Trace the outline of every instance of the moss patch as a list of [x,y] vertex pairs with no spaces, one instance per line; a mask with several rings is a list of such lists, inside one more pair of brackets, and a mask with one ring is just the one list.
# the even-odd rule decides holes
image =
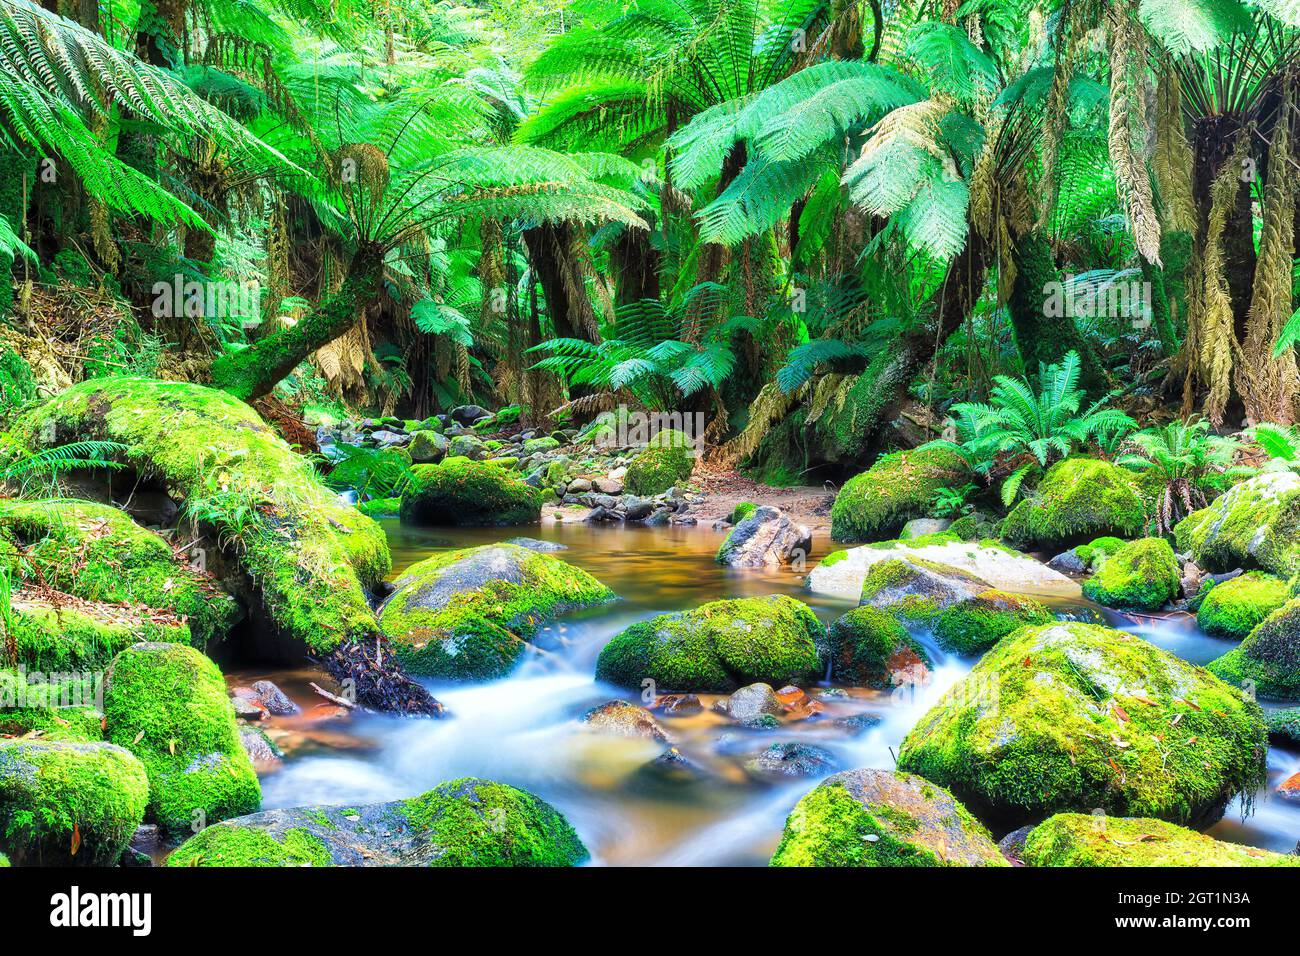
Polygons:
[[1180,588],[1180,566],[1169,543],[1161,538],[1144,538],[1125,545],[1104,561],[1097,573],[1083,584],[1083,595],[1104,606],[1133,611],[1157,611],[1177,596]]
[[956,454],[940,449],[928,449],[884,455],[869,470],[850,479],[838,493],[832,507],[832,536],[835,540],[849,543],[864,542],[896,537],[908,520],[928,515],[934,492],[941,487],[960,485],[970,472]]
[[830,654],[832,680],[863,687],[886,688],[895,685],[895,675],[920,665],[929,666],[931,661],[928,653],[921,644],[911,637],[893,614],[876,608],[864,606],[853,609],[834,622],[828,629],[827,638]]
[[628,466],[625,481],[626,490],[634,495],[649,496],[661,494],[670,488],[687,480],[694,469],[695,457],[691,440],[684,432],[664,428],[654,435]]
[[1130,473],[1108,462],[1083,458],[1071,458],[1053,465],[1030,497],[1016,505],[1003,523],[1002,537],[1016,547],[1038,547],[1059,549],[1103,535],[1133,536],[1141,532],[1146,523],[1145,507]]
[[1197,617],[1198,624],[1206,633],[1231,639],[1242,640],[1267,617],[1290,599],[1291,589],[1285,581],[1263,572],[1251,572],[1214,586],[1203,598]]
[[1250,687],[1261,697],[1278,700],[1300,700],[1300,598],[1296,598],[1276,610],[1254,629],[1239,646],[1207,665],[1207,669],[1226,682],[1241,687]]
[[1175,534],[1178,550],[1191,552],[1200,567],[1223,573],[1240,567],[1262,569],[1288,579],[1300,571],[1300,476],[1288,471],[1262,474],[1234,486],[1207,507],[1190,515],[1176,526]]
[[412,471],[412,480],[403,494],[400,511],[402,522],[422,525],[445,526],[496,526],[534,523],[540,519],[541,497],[537,490],[524,483],[515,472],[484,462],[475,462],[463,457],[453,457],[435,465],[416,466]]
[[50,592],[35,594],[20,591],[12,597],[9,635],[18,653],[18,662],[30,670],[65,672],[106,666],[118,652],[140,641],[190,642],[191,634],[187,625],[164,613],[149,614],[145,609],[80,600]]
[[1043,605],[1029,598],[991,589],[974,597],[959,602],[939,612],[931,623],[935,637],[944,649],[959,655],[973,655],[985,652],[1004,637],[1025,626],[1048,624],[1054,618]]
[[1057,814],[1033,829],[1026,840],[1021,859],[1029,866],[1050,867],[1219,867],[1300,866],[1300,857],[1279,854],[1256,848],[1219,841],[1197,832],[1158,819],[1103,817],[1086,814]]

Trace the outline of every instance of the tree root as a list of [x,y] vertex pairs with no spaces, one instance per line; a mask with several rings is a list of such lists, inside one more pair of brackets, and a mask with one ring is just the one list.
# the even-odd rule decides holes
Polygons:
[[344,642],[327,657],[318,662],[345,688],[347,694],[361,708],[374,711],[396,713],[408,716],[444,716],[444,707],[424,687],[405,674],[384,638],[376,635],[374,640]]

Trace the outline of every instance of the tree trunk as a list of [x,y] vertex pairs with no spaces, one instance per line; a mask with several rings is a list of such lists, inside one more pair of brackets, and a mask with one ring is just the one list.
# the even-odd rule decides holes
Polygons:
[[212,384],[245,401],[252,401],[270,393],[274,386],[288,375],[312,352],[347,332],[355,323],[361,310],[378,296],[383,273],[384,251],[380,246],[365,244],[354,254],[341,289],[323,299],[314,311],[294,325],[273,334],[240,351],[219,358],[212,367]]
[[596,317],[585,288],[585,280],[580,263],[575,261],[570,252],[575,227],[567,223],[547,223],[523,231],[523,237],[532,264],[542,288],[548,314],[554,326],[556,337],[577,338],[591,342],[598,341]]
[[625,227],[611,250],[611,260],[616,276],[616,306],[621,306],[647,299],[658,300],[660,296],[660,283],[659,278],[660,256],[650,243],[650,231]]

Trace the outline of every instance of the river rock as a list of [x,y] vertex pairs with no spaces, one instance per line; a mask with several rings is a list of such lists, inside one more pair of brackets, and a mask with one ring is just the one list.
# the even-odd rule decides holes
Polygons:
[[735,526],[719,548],[716,557],[718,563],[731,567],[774,567],[805,559],[811,551],[812,535],[809,527],[794,523],[776,507],[764,506],[756,509]]
[[943,449],[923,449],[884,455],[867,471],[848,480],[837,495],[832,507],[832,536],[836,541],[847,542],[875,541],[897,534],[908,520],[928,516],[934,494],[940,487],[959,487],[970,477],[969,469],[959,456]]
[[483,419],[489,418],[491,414],[488,410],[476,405],[471,404],[456,407],[451,410],[450,417],[455,422],[464,426],[473,425]]
[[703,706],[698,696],[694,694],[669,694],[657,696],[652,709],[660,711],[666,716],[677,717],[690,716],[702,712]]
[[879,866],[974,866],[1003,867],[1009,865],[984,827],[947,791],[911,774],[873,769],[861,769],[834,774],[802,798],[787,818],[782,838],[770,862],[774,866],[864,867]]
[[582,718],[582,723],[598,733],[615,736],[647,739],[662,743],[671,743],[670,737],[650,712],[644,708],[622,700],[612,700],[586,711]]
[[1058,571],[1064,574],[1075,575],[1085,574],[1088,570],[1088,566],[1079,556],[1076,549],[1072,548],[1053,557],[1047,564],[1050,569]]
[[1206,665],[1209,671],[1225,681],[1266,699],[1289,701],[1300,700],[1300,598],[1296,598],[1274,611],[1249,633],[1240,645]]
[[901,557],[872,565],[864,580],[859,598],[861,605],[888,611],[903,618],[927,619],[945,608],[989,590],[988,582],[966,570],[915,557]]
[[896,617],[885,611],[872,607],[859,607],[848,612],[831,625],[827,633],[831,664],[831,680],[859,686],[881,689],[920,683],[928,672],[930,658],[924,647],[909,634]]
[[1179,550],[1190,552],[1200,567],[1219,572],[1241,567],[1265,570],[1288,579],[1300,569],[1300,476],[1289,470],[1261,474],[1235,485],[1206,508],[1193,513],[1175,527],[1175,538]]
[[292,716],[301,712],[301,708],[290,699],[276,684],[269,680],[257,680],[251,685],[251,689],[258,697],[270,713],[276,716]]
[[950,519],[918,518],[907,522],[899,533],[899,540],[910,540],[944,532],[950,528],[954,522]]
[[255,766],[265,770],[280,766],[282,762],[282,753],[260,729],[246,724],[239,727],[241,744]]
[[360,867],[390,866],[491,867],[536,866],[574,866],[590,856],[571,826],[558,811],[534,795],[507,785],[475,778],[464,778],[443,784],[418,797],[407,800],[357,806],[322,806],[271,810],[234,819],[206,828],[179,847],[168,859],[167,866],[242,867],[339,866]]
[[746,763],[746,769],[756,774],[792,777],[807,776],[819,777],[837,770],[839,765],[833,754],[823,748],[807,744],[791,743],[774,743]]
[[1084,458],[1070,458],[1053,465],[1033,492],[1012,509],[1002,526],[1002,536],[1011,546],[1059,549],[1103,535],[1133,536],[1140,533],[1146,522],[1146,510],[1138,491],[1132,472],[1106,461]]
[[1104,606],[1131,611],[1157,611],[1178,596],[1181,570],[1171,546],[1162,538],[1144,538],[1125,545],[1103,563],[1095,575],[1083,584],[1083,595]]
[[784,714],[785,708],[770,685],[763,683],[755,683],[734,691],[726,700],[725,712],[735,721],[742,724],[752,724],[760,722],[764,716],[779,717]]
[[1261,623],[1290,599],[1291,589],[1286,581],[1263,572],[1251,572],[1213,586],[1201,601],[1197,616],[1197,623],[1207,634],[1242,641]]
[[502,543],[514,545],[538,552],[550,553],[568,550],[568,546],[557,542],[521,536],[507,539]]
[[449,440],[441,433],[428,430],[421,430],[415,432],[408,447],[408,451],[414,464],[427,464],[439,462],[447,455],[450,445]]
[[1040,867],[1217,867],[1300,866],[1300,857],[1224,842],[1159,819],[1110,817],[1092,814],[1062,813],[1054,816],[1034,828],[1026,838],[1021,855],[1026,865]]
[[486,526],[536,523],[540,518],[541,498],[538,492],[521,481],[516,473],[490,464],[449,457],[438,465],[418,465],[413,467],[411,480],[401,496],[400,516],[403,523],[434,526]]
[[624,488],[623,482],[606,477],[597,477],[592,483],[595,490],[603,495],[616,496],[622,495]]

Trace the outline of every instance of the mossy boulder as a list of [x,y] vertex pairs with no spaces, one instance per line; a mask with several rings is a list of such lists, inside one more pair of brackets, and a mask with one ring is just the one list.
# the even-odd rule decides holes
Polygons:
[[260,784],[240,740],[235,714],[222,675],[214,663],[195,649],[175,644],[141,643],[122,652],[114,660],[105,678],[104,705],[106,738],[139,756],[149,775],[149,815],[168,833],[178,834],[196,826],[255,811],[261,804]]
[[77,500],[1,500],[0,505],[0,549],[13,577],[34,577],[44,585],[90,601],[140,605],[169,612],[184,621],[199,643],[223,638],[242,613],[233,597],[221,589],[211,576],[176,558],[172,546],[160,535],[136,524],[125,512],[107,505]]
[[1020,857],[1026,865],[1038,867],[1223,867],[1300,866],[1300,857],[1219,841],[1198,832],[1157,819],[1112,817],[1087,814],[1062,813],[1053,816],[1034,828],[1027,837]]
[[1178,596],[1180,588],[1180,565],[1169,543],[1162,538],[1143,538],[1125,545],[1102,563],[1097,573],[1083,584],[1083,592],[1086,597],[1106,607],[1136,611],[1157,611]]
[[412,565],[395,583],[396,589],[380,610],[380,622],[407,671],[419,675],[464,680],[483,680],[504,676],[516,665],[527,647],[527,640],[545,622],[567,611],[598,605],[615,599],[612,591],[589,574],[552,555],[506,543],[441,553]]
[[1234,486],[1205,508],[1191,514],[1175,527],[1176,544],[1180,551],[1190,552],[1199,566],[1212,571],[1225,572],[1240,568],[1262,569],[1288,579],[1300,571],[1300,476],[1292,472],[1273,472],[1259,475]]
[[1253,629],[1291,598],[1291,590],[1287,582],[1263,572],[1249,572],[1210,588],[1201,602],[1197,617],[1198,626],[1208,634],[1242,641]]
[[210,826],[181,845],[167,860],[167,866],[240,867],[317,866],[574,867],[590,856],[576,833],[560,813],[540,798],[508,785],[475,778],[464,778],[443,784],[422,795],[408,800],[354,807],[311,807],[266,811]]
[[932,629],[937,642],[947,651],[961,655],[982,654],[1003,638],[1024,626],[1048,624],[1054,619],[1046,607],[1029,597],[1011,594],[994,589],[990,589],[951,605],[938,612],[932,620]]
[[1085,458],[1070,458],[1051,466],[1032,494],[1014,507],[1003,523],[1001,536],[1014,547],[1034,547],[1058,550],[1104,535],[1131,537],[1141,532],[1146,523],[1146,510],[1131,473],[1109,462]]
[[929,620],[941,610],[989,590],[989,584],[971,572],[918,557],[902,557],[879,562],[871,567],[864,580],[860,597],[861,605],[890,611],[900,617],[912,620]]
[[872,769],[842,772],[829,777],[799,801],[787,819],[781,840],[770,862],[773,867],[870,867],[1009,866],[985,828],[947,791],[911,774]]
[[1240,645],[1207,665],[1208,670],[1223,680],[1238,687],[1247,688],[1262,698],[1291,701],[1300,699],[1300,598],[1296,598],[1274,611],[1245,638]]
[[1002,640],[918,722],[902,743],[898,766],[946,786],[983,821],[1009,830],[1062,811],[1100,809],[1118,816],[1154,816],[1184,825],[1205,826],[1217,820],[1232,797],[1251,799],[1265,778],[1266,732],[1260,705],[1206,672],[1133,635],[1088,623],[1058,623],[1020,629]]
[[914,639],[891,613],[872,607],[865,606],[853,609],[831,624],[827,632],[832,681],[863,687],[888,688],[915,676],[918,668],[927,668],[932,664],[928,652]]
[[86,601],[48,591],[35,592],[19,591],[10,597],[9,637],[18,655],[18,662],[29,669],[47,672],[63,672],[105,667],[120,650],[142,641],[190,643],[191,632],[185,623],[165,612],[150,612],[145,608]]
[[881,456],[870,469],[848,480],[838,493],[832,507],[832,538],[844,542],[864,542],[896,537],[908,520],[929,515],[934,494],[940,487],[961,485],[971,473],[959,456],[944,449],[924,449]]
[[124,748],[103,742],[0,740],[0,846],[16,865],[114,866],[145,815],[149,784],[143,764]]
[[1265,719],[1270,739],[1288,745],[1300,744],[1300,707],[1290,707],[1265,711]]
[[356,505],[357,510],[368,517],[374,518],[399,516],[401,501],[400,497],[370,499]]
[[438,526],[493,526],[535,523],[540,519],[541,499],[537,490],[524,483],[515,472],[483,462],[473,462],[463,457],[447,459],[436,465],[415,466],[412,479],[402,496],[400,515],[404,523]]
[[416,464],[428,464],[440,462],[447,454],[449,447],[449,440],[439,431],[424,429],[414,431],[410,442],[406,449],[412,462]]
[[266,615],[276,631],[318,653],[332,652],[343,641],[373,637],[377,626],[352,557],[355,551],[344,544],[333,520],[341,506],[337,496],[321,482],[309,460],[297,454],[247,405],[225,392],[189,383],[130,377],[103,377],[76,384],[26,414],[16,424],[14,433],[34,447],[48,447],[80,439],[106,439],[127,445],[127,461],[163,483],[171,497],[185,501],[192,514],[213,528],[214,536],[226,542],[256,586]]
[[1093,540],[1088,543],[1077,546],[1074,550],[1075,554],[1086,568],[1093,571],[1097,571],[1105,561],[1124,547],[1127,543],[1124,539],[1111,536],[1104,536]]
[[660,494],[672,487],[687,480],[694,469],[695,459],[694,445],[690,437],[681,431],[665,429],[656,432],[636,455],[628,466],[624,482],[626,491],[639,496],[652,496]]
[[655,681],[658,691],[729,692],[756,682],[779,686],[820,678],[825,657],[825,630],[808,606],[783,594],[712,602],[688,611],[662,615],[635,624],[620,632],[601,650],[596,667],[596,679],[638,690],[646,678]]

